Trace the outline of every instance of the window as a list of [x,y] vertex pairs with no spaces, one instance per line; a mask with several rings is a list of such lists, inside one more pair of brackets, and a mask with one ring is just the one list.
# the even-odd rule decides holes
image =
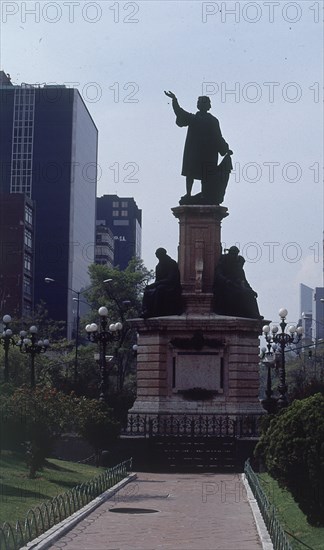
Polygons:
[[32,236],[31,231],[30,231],[27,229],[25,229],[24,240],[25,245],[30,248],[32,248]]
[[115,217],[118,217],[119,215],[119,211],[117,210],[113,210],[112,214],[114,218]]
[[26,254],[24,257],[24,269],[29,272],[31,272],[31,258],[30,256]]
[[24,285],[23,283],[24,291],[25,293],[31,295],[32,293],[31,282],[29,278],[28,277],[24,277]]
[[128,217],[128,211],[126,210],[122,210],[121,212],[121,216],[124,217]]
[[117,201],[113,201],[112,205],[114,209],[115,208],[119,208],[119,202]]
[[124,208],[128,208],[128,201],[122,201],[121,203],[121,207]]
[[129,224],[129,220],[114,220],[113,225],[116,226],[128,226]]
[[27,205],[26,204],[25,211],[25,220],[28,224],[32,225],[32,209]]

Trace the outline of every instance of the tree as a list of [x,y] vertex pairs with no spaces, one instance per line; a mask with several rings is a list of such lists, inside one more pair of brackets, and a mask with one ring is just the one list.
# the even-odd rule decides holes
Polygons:
[[52,388],[38,386],[33,390],[27,387],[16,388],[12,391],[7,384],[6,392],[1,394],[0,401],[1,428],[0,449],[6,449],[25,453],[30,478],[35,478],[38,471],[44,466],[46,459],[51,453],[55,442],[64,432],[73,431],[88,441],[94,447],[98,466],[101,450],[108,448],[111,442],[117,438],[120,432],[120,425],[113,417],[112,411],[107,405],[96,400],[83,397],[78,398],[73,394],[67,395]]
[[[141,260],[134,259],[129,262],[128,267],[122,271],[118,268],[110,268],[106,266],[95,264],[90,265],[89,270],[91,285],[95,286],[85,294],[89,302],[95,310],[104,304],[108,307],[113,320],[123,320],[141,315],[142,299],[144,289],[153,276],[152,272],[146,269]],[[103,281],[111,278],[111,283],[103,283]]]
[[317,394],[302,400],[296,400],[279,414],[275,416],[267,418],[260,440],[255,450],[255,455],[263,460],[270,474],[278,480],[280,484],[288,488],[306,515],[309,522],[315,525],[324,525],[324,395]]
[[287,380],[289,391],[289,399],[291,402],[295,399],[302,399],[321,392],[324,396],[324,353],[323,344],[317,343],[302,349],[297,357],[287,363]]
[[55,388],[60,391],[66,394],[73,392],[77,396],[83,396],[94,399],[98,398],[99,370],[97,362],[94,357],[94,351],[92,346],[80,346],[78,349],[78,372],[76,381],[74,372],[75,366],[75,343],[63,341],[52,345],[46,356],[42,356],[42,363],[39,369],[37,376],[38,383]]
[[111,443],[116,440],[120,432],[120,424],[113,419],[112,414],[112,410],[108,408],[106,404],[93,400],[84,398],[80,398],[78,401],[77,413],[78,423],[77,432],[94,448],[96,459],[96,466],[99,466],[101,451],[108,448]]
[[[121,271],[117,268],[109,268],[106,266],[92,264],[89,269],[91,283],[94,287],[86,295],[88,302],[92,305],[93,311],[88,319],[91,321],[97,321],[97,311],[99,307],[105,305],[108,309],[111,322],[121,321],[123,325],[120,340],[111,345],[109,350],[110,354],[114,356],[114,361],[110,374],[116,377],[115,391],[120,394],[123,390],[126,378],[135,368],[135,356],[133,350],[133,346],[136,342],[136,331],[127,324],[127,319],[135,318],[140,316],[142,311],[142,299],[144,288],[153,277],[153,273],[145,268],[141,260],[135,259],[130,261],[129,265],[125,270]],[[102,283],[108,279],[112,280],[108,283]]]
[[[61,355],[66,354],[68,349],[72,349],[73,343],[60,339],[64,324],[63,322],[57,322],[50,319],[44,302],[42,302],[35,307],[33,316],[15,319],[9,324],[13,332],[13,339],[17,345],[20,338],[19,334],[22,329],[28,332],[30,325],[37,325],[40,339],[49,337],[50,343],[49,351],[45,354],[40,354],[35,357],[36,374],[36,380],[47,384],[51,383],[51,377],[50,372],[53,376],[59,367],[55,360],[59,357],[60,353],[54,353],[63,350]],[[30,355],[21,353],[18,346],[10,346],[9,353],[9,380],[14,386],[18,387],[30,383]],[[3,349],[0,345],[0,365],[4,364],[3,353]],[[60,340],[59,343],[55,343],[56,338]]]
[[[24,384],[29,384],[30,380],[30,359],[20,352],[19,348],[15,346],[11,346],[9,350],[8,358],[9,362],[9,383],[16,387],[20,386]],[[1,345],[0,347],[0,360],[1,368],[4,364],[4,351]],[[2,375],[2,381],[3,379],[3,373]]]
[[49,317],[49,314],[45,303],[42,299],[34,308],[32,315],[23,317],[21,318],[13,319],[10,325],[14,332],[18,335],[21,330],[28,330],[31,325],[36,325],[42,335],[52,341],[62,339],[62,335],[64,334],[65,325],[65,321],[55,321]]
[[29,477],[34,478],[37,472],[44,465],[46,457],[50,454],[55,441],[64,431],[72,428],[75,417],[74,413],[77,403],[73,395],[68,396],[52,388],[40,387],[33,389],[26,387],[20,387],[10,393],[1,396],[0,406],[1,410],[1,448],[14,450],[18,452],[25,451],[29,472]]

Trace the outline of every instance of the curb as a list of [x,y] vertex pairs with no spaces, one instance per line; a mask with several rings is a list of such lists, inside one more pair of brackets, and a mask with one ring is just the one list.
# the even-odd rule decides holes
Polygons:
[[123,487],[137,478],[137,473],[132,473],[112,487],[104,492],[82,508],[41,535],[24,546],[19,550],[44,550],[51,547],[51,545],[72,529],[76,525],[104,502],[110,498]]
[[272,542],[264,521],[257,502],[254,496],[250,487],[247,479],[244,473],[241,476],[242,481],[247,493],[247,498],[252,511],[257,530],[262,546],[262,550],[274,550],[273,544]]

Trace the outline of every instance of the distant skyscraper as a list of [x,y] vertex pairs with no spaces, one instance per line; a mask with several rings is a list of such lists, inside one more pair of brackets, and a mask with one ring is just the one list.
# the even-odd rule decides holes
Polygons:
[[300,286],[300,314],[305,313],[311,313],[312,311],[313,303],[312,305],[313,299],[313,289],[301,283]]
[[318,340],[324,339],[324,288],[322,287],[311,288],[303,284],[300,284],[300,311],[301,321],[304,331],[304,337],[309,340],[318,342]]
[[324,287],[316,287],[314,291],[313,312],[313,318],[314,338],[317,342],[324,339]]
[[115,243],[114,252],[114,265],[119,266],[122,270],[126,268],[130,260],[134,257],[141,258],[141,237],[142,211],[138,208],[134,199],[130,197],[119,197],[116,195],[105,195],[97,199],[97,222],[111,229],[114,236]]
[[[73,320],[73,290],[78,291],[89,284],[88,265],[94,262],[96,205],[97,129],[78,91],[64,86],[13,85],[2,71],[0,77],[0,99],[1,103],[0,122],[1,141],[0,158],[0,193],[23,193],[35,202],[35,273],[34,300],[36,305],[42,299],[46,301],[50,316],[67,322],[67,335],[71,335]],[[43,281],[46,276],[55,279],[55,283],[48,285]]]

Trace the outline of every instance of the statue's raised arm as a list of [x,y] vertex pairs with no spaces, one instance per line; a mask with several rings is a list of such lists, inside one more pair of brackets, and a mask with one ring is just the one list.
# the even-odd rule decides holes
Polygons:
[[170,91],[166,92],[168,91],[164,91],[165,95],[171,98],[172,99],[177,99],[174,93]]

